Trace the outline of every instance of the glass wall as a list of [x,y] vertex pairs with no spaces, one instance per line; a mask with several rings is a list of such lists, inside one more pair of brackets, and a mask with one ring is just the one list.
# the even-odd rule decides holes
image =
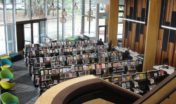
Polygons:
[[[17,51],[16,32],[16,22],[35,20],[42,19],[47,20],[42,24],[44,24],[42,28],[40,24],[39,24],[32,26],[36,28],[34,28],[34,32],[35,32],[33,37],[36,38],[35,42],[41,42],[42,38],[41,36],[45,37],[46,35],[53,40],[62,40],[70,36],[86,34],[87,35],[96,36],[96,10],[97,0],[0,0],[0,35],[1,33],[0,40],[3,52],[2,50],[0,53],[4,53],[15,52]],[[25,37],[26,41],[33,41],[35,40],[28,39]],[[26,24],[24,30],[28,28]],[[28,33],[23,33],[26,34]]]
[[25,40],[25,45],[30,44],[32,40],[31,39],[31,24],[25,24],[24,27],[24,40],[25,38],[24,42]]
[[57,19],[48,19],[47,22],[47,26],[48,27],[47,30],[48,28],[47,33],[48,38],[51,38],[53,40],[57,40]]
[[[65,28],[64,29],[64,39],[68,37],[73,35],[73,34],[72,30],[73,32],[72,27],[72,22],[73,20],[74,22],[73,17],[72,13],[73,14],[72,12],[74,11],[73,8],[74,10],[73,4],[74,0],[63,0],[64,2],[63,12],[62,13],[64,12],[65,9],[66,15],[65,13],[66,17],[66,21],[67,22],[63,23]],[[63,15],[65,14],[61,14]]]
[[74,35],[80,35],[81,33],[81,18],[82,16],[81,11],[82,13],[82,8],[81,8],[83,4],[82,4],[81,0],[73,0],[75,1],[73,7],[74,5],[73,9],[74,7],[74,21],[73,25],[74,29],[73,28],[74,32],[73,30]]
[[83,4],[85,8],[84,15],[83,13],[84,21],[84,29],[83,34],[85,34],[89,36],[94,37],[96,36],[96,30],[95,32],[96,26],[96,18],[95,20],[96,16],[96,10],[97,12],[96,8],[97,2],[96,0],[85,0],[85,4]]
[[1,43],[0,48],[0,55],[7,53],[6,52],[6,48],[5,39],[4,26],[5,25],[0,25],[0,45]]
[[29,20],[31,16],[31,11],[30,0],[16,0],[15,4],[16,8],[16,14],[15,12],[16,16],[16,21],[20,21]]
[[3,20],[4,14],[3,10],[4,8],[2,0],[0,0],[0,55],[7,53],[6,52],[6,44],[4,43],[6,43],[5,39],[6,41],[5,37],[4,24],[4,18]]
[[[31,2],[31,9],[32,19],[38,19],[46,17],[45,16],[45,2],[44,1],[46,0],[33,0],[29,1]],[[50,0],[50,1],[51,1],[52,0]]]

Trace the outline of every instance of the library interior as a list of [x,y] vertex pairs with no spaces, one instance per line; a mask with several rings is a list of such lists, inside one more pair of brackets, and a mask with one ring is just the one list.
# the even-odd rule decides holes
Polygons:
[[175,104],[176,94],[176,0],[0,0],[0,104]]

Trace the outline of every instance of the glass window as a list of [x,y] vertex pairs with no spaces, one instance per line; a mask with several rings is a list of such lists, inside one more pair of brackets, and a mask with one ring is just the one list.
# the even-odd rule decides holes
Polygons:
[[33,33],[34,39],[34,43],[39,43],[39,23],[33,23]]
[[91,32],[90,31],[89,26],[90,21],[89,23],[89,9],[90,11],[89,6],[90,8],[89,4],[90,6],[89,0],[85,0],[85,6],[84,4],[85,8],[85,14],[83,14],[84,16],[84,34],[87,33]]
[[7,35],[6,33],[8,40],[8,51],[10,52],[14,52],[15,48],[14,45],[15,47],[14,38],[14,34],[13,27],[14,29],[13,23],[8,23],[7,26]]
[[31,0],[32,8],[32,19],[37,19],[46,17],[45,16],[45,11],[44,4],[45,6],[44,0]]
[[31,0],[16,0],[16,5],[15,3],[16,9],[16,21],[18,21],[29,20],[31,15],[30,1]]
[[62,4],[62,0],[57,0],[59,1],[59,5],[61,5],[59,10],[58,11],[58,18],[57,16],[58,20],[57,22],[58,26],[58,30],[59,40],[62,40],[63,36],[63,28],[64,30],[63,25],[61,22],[62,14],[61,16],[63,7]]
[[81,31],[81,16],[82,18],[81,11],[81,6],[82,8],[81,0],[75,0],[74,7],[74,14],[75,18],[74,16],[75,22],[73,25],[74,28],[75,26],[74,31],[75,36],[76,35],[80,35]]
[[49,19],[53,18],[57,18],[57,8],[59,11],[62,7],[61,3],[58,2],[57,4],[57,0],[47,0],[47,18],[51,18]]
[[0,2],[0,25],[4,24],[3,21],[4,23],[3,14],[3,4],[1,0]]
[[84,34],[85,34],[91,37],[95,37],[96,35],[96,21],[95,16],[96,18],[96,10],[97,12],[96,7],[97,4],[95,0],[85,0],[85,7],[84,22]]
[[6,54],[6,45],[5,38],[4,25],[0,25],[0,45],[1,43],[0,48],[1,52],[0,50],[0,55],[5,54]]
[[66,16],[66,22],[64,24],[65,28],[63,29],[65,29],[64,32],[64,39],[68,37],[73,35],[72,32],[72,8],[73,10],[72,0],[64,0],[64,5],[63,12],[65,8]]
[[24,27],[24,32],[25,44],[31,44],[31,24],[25,24]]
[[47,28],[48,26],[47,30],[48,28],[47,35],[48,37],[54,40],[57,40],[57,19],[48,19],[47,22]]
[[13,12],[12,7],[12,2],[10,0],[6,0],[6,13],[5,11],[6,17],[6,23],[12,23],[13,21],[12,10]]

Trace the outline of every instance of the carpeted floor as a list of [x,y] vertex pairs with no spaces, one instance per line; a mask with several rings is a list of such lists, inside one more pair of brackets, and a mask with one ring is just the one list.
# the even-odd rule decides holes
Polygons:
[[34,104],[39,95],[38,93],[38,89],[34,87],[32,81],[31,82],[31,77],[28,72],[27,67],[25,65],[24,60],[19,60],[21,61],[14,62],[14,63],[13,67],[15,71],[14,72],[14,77],[15,75],[14,81],[16,84],[14,88],[14,92],[13,90],[12,92],[19,97],[20,103],[21,104]]

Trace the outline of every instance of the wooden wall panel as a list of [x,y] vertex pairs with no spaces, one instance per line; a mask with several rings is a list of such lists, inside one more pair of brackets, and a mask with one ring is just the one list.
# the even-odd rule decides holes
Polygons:
[[169,23],[169,16],[170,10],[171,0],[168,0],[167,4],[166,15],[166,19],[165,17],[167,23],[168,21]]
[[[175,64],[176,60],[175,58],[176,58],[175,54],[176,40],[176,31],[171,29],[166,28],[162,29],[162,28],[161,26],[162,31],[164,30],[164,32],[160,33],[162,32],[160,30],[158,41],[159,39],[158,47],[159,48],[161,48],[161,49],[158,50],[156,54],[157,58],[156,56],[156,64],[162,64],[166,61],[168,62],[165,62],[172,66],[176,66]],[[162,12],[161,19],[161,25],[163,25],[171,27],[176,27],[176,0],[163,0],[163,4],[162,5],[163,7],[161,8]],[[162,48],[159,45],[162,44]],[[159,56],[161,53],[161,59]],[[164,33],[163,35],[160,34]],[[161,41],[162,40],[164,41]]]
[[173,5],[174,3],[173,10],[174,11],[176,11],[176,0],[174,0],[174,1]]
[[[146,31],[146,25],[144,24],[134,22],[126,20],[126,22],[124,22],[125,27],[124,25],[123,35],[125,35],[125,37],[123,39],[123,46],[131,49],[140,53],[143,53],[144,52],[144,48],[145,36],[144,36],[146,33],[145,29]],[[126,13],[125,18],[131,19],[133,20],[142,21],[144,22],[147,17],[146,16],[146,9],[147,5],[146,7],[147,0],[125,0],[125,7]]]
[[169,65],[172,65],[173,61],[174,49],[174,43],[169,43],[168,50],[168,61]]
[[126,12],[126,16],[129,16],[130,14],[130,0],[125,0],[125,4]]
[[125,42],[125,38],[126,40],[125,36],[126,32],[125,34],[125,29],[126,25],[125,22],[127,21],[123,21],[123,33],[122,46],[125,47],[126,47]]
[[162,40],[158,40],[157,52],[156,57],[156,64],[160,64],[161,60],[161,56],[162,44]]
[[117,39],[118,25],[117,26],[118,22],[118,18],[117,20],[118,16],[118,12],[117,11],[119,10],[119,6],[118,3],[119,5],[119,0],[111,0],[109,1],[110,7],[109,8],[110,12],[109,12],[108,27],[108,40],[109,42],[112,41],[112,46],[117,46],[117,41],[118,43]]
[[[176,67],[176,31],[171,29],[164,28],[160,26],[159,34],[157,44],[158,42],[156,56],[156,61],[155,59],[156,64],[163,64],[164,61],[168,60],[169,65],[173,66],[175,65]],[[123,46],[129,48],[142,54],[144,53],[146,37],[147,21],[146,24],[135,23],[130,21],[129,20],[126,26],[126,22],[124,22],[125,26],[123,34],[126,35],[123,40]],[[125,7],[126,11],[125,18],[131,19],[133,20],[144,21],[144,23],[147,19],[148,4],[148,0],[125,0]],[[161,15],[160,19],[159,17],[157,18],[161,20],[160,21],[160,25],[163,25],[176,28],[176,0],[162,0]]]
[[158,43],[156,57],[156,64],[160,64],[161,62],[161,54],[162,50],[163,36],[164,30],[162,29],[159,30]]
[[135,39],[136,27],[136,23],[133,23],[132,26],[131,39],[131,45],[130,47],[133,51],[134,49],[135,43]]
[[144,43],[144,35],[140,35],[139,46],[139,51],[138,52],[142,54],[144,51],[144,45],[143,47]]
[[142,0],[138,0],[137,11],[138,9],[137,13],[137,17],[141,17],[142,7]]
[[[175,45],[174,57],[173,57],[173,66],[175,66],[176,67],[176,45]],[[175,43],[176,44],[176,43]]]

